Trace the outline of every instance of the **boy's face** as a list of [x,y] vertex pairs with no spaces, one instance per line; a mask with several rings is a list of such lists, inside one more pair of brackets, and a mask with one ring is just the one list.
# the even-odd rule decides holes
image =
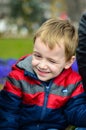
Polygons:
[[66,66],[67,62],[65,60],[65,50],[63,44],[61,44],[61,47],[57,45],[51,50],[48,46],[43,43],[39,37],[37,38],[36,39],[34,45],[33,52],[32,65],[35,72],[38,78],[42,81],[47,81],[59,75]]

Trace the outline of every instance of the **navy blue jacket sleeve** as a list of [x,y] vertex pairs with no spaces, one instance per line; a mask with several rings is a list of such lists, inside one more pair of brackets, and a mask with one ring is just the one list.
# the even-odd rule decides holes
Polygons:
[[20,101],[21,99],[15,95],[11,93],[4,90],[3,89],[0,93],[0,130],[17,130],[19,126],[19,107]]
[[79,71],[79,72],[82,77],[84,88],[86,91],[86,13],[84,13],[81,18],[79,24],[78,35],[79,33],[79,41],[76,53],[76,57],[78,65]]
[[69,124],[73,125],[77,127],[86,127],[86,93],[82,93],[84,94],[81,94],[72,98],[67,104],[65,108],[65,114]]

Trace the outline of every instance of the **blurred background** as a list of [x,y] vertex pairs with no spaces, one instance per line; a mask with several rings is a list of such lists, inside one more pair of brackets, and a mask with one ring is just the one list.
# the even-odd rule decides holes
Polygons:
[[9,38],[25,38],[31,35],[43,22],[49,18],[56,16],[56,17],[60,17],[64,19],[68,18],[72,20],[77,27],[77,22],[78,22],[81,16],[82,12],[85,12],[86,6],[86,0],[0,0],[0,37]]
[[[17,59],[22,56],[32,52],[33,42],[33,35],[34,33],[44,21],[52,17],[59,17],[63,19],[70,19],[74,24],[77,29],[78,27],[79,21],[81,17],[82,13],[84,13],[86,10],[86,0],[0,0],[0,89],[2,88],[5,81],[6,77],[9,73],[11,70],[12,65],[16,63]],[[73,65],[73,70],[74,68],[77,72],[78,70],[76,61]],[[73,127],[67,129],[69,130],[73,130],[75,128]]]

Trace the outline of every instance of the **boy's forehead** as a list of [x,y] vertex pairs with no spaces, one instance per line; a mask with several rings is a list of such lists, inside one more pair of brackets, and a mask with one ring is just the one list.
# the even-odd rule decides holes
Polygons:
[[55,47],[52,49],[50,49],[47,43],[45,45],[43,41],[42,42],[40,38],[37,38],[35,42],[33,51],[39,52],[40,53],[44,55],[44,53],[48,55],[51,55],[49,54],[54,55],[64,55],[65,53],[65,51],[64,44],[61,44],[61,47],[59,44],[55,44]]

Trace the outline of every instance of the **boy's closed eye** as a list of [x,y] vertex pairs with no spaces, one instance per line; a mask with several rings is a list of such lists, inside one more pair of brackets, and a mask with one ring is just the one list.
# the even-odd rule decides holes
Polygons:
[[56,61],[52,60],[53,59],[48,59],[48,61],[54,64],[57,64]]
[[33,53],[33,56],[37,58],[41,58],[43,57],[39,54],[35,53]]

